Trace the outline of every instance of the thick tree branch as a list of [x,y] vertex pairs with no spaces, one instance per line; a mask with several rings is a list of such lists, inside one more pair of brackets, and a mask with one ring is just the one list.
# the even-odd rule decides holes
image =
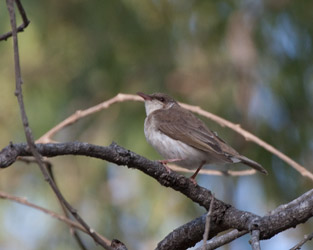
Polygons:
[[[211,192],[206,189],[194,184],[187,178],[174,172],[168,173],[164,166],[156,161],[151,161],[135,153],[121,147],[114,143],[107,147],[78,142],[68,142],[70,143],[47,144],[36,144],[36,147],[40,154],[47,157],[53,157],[61,155],[82,155],[102,159],[120,165],[124,165],[130,168],[135,168],[143,172],[157,180],[161,185],[172,188],[180,192],[195,202],[202,206],[207,210],[209,209],[212,195]],[[282,206],[285,209],[276,209],[274,213],[270,213],[263,217],[247,212],[239,210],[215,198],[214,203],[209,238],[213,237],[218,233],[231,228],[237,229],[240,231],[249,231],[258,230],[260,233],[260,240],[267,239],[284,230],[295,226],[306,221],[313,216],[313,190],[310,190],[294,201]],[[181,249],[192,246],[202,239],[205,227],[205,215],[175,230],[170,234],[158,245],[158,249]],[[31,153],[26,144],[11,144],[0,152],[0,167],[4,168],[14,163],[18,156],[31,156]]]
[[[207,244],[207,249],[214,249],[232,241],[233,240],[253,230],[259,228],[260,234],[259,239],[262,240],[270,238],[288,228],[292,228],[301,223],[303,223],[313,216],[313,189],[312,189],[294,200],[281,206],[286,207],[286,210],[278,209],[274,209],[275,213],[268,213],[271,214],[260,218],[256,216],[254,221],[251,221],[249,230],[245,230],[237,232],[235,230],[226,234],[213,239]],[[158,249],[166,250],[173,249],[185,249],[185,246],[192,246],[201,240],[201,236],[205,229],[205,219],[206,213],[200,217],[176,229],[163,239],[158,245]],[[217,228],[215,224],[211,225],[209,237],[210,238],[223,231],[229,228],[235,228],[239,224],[232,226],[231,224],[225,225],[230,217],[226,211],[224,218],[218,226]],[[188,238],[189,235],[194,237],[194,241]],[[298,203],[294,202],[296,201],[301,201]]]
[[[121,147],[114,143],[107,147],[92,145],[92,144],[77,142],[68,142],[70,143],[40,144],[36,144],[36,148],[41,155],[48,157],[53,157],[63,155],[81,155],[88,156],[105,160],[112,162],[118,165],[126,165],[131,168],[136,168],[159,181],[160,184],[167,187],[171,185],[176,190],[184,194],[195,202],[209,210],[210,202],[211,192],[206,189],[194,184],[187,178],[174,172],[169,173],[165,171],[163,165],[156,161],[151,161],[143,157]],[[30,151],[26,144],[20,143],[22,144],[11,144],[5,148],[0,153],[0,168],[8,167],[10,165],[15,162],[18,156],[32,156]],[[218,203],[216,199],[214,203],[214,209],[219,208],[223,210],[230,206],[223,203]]]

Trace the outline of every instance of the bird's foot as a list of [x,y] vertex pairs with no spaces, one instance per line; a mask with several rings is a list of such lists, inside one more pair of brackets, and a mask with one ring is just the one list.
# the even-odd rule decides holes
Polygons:
[[169,163],[174,162],[181,161],[181,159],[167,159],[165,160],[159,160],[158,162],[162,164],[166,169],[168,173],[170,173],[173,171],[166,165]]
[[197,182],[195,178],[193,178],[193,176],[189,178],[190,180],[194,185],[195,187],[197,184]]
[[166,165],[167,163],[178,162],[176,161],[180,161],[183,159],[175,158],[174,159],[170,159],[160,160],[159,161],[161,164]]

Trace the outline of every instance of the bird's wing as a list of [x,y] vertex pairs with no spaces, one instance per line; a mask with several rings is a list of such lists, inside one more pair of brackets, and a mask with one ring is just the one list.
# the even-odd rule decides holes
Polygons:
[[[259,164],[241,155],[224,141],[215,133],[206,127],[206,125],[192,113],[179,107],[173,107],[171,111],[167,110],[157,110],[153,112],[157,127],[161,132],[174,139],[179,140],[193,147],[208,153],[215,153],[215,157],[224,161],[224,162],[235,163],[241,162],[267,175],[267,171]],[[172,110],[175,112],[173,116]]]
[[[223,160],[231,162],[225,154],[225,149],[228,145],[221,139],[212,131],[206,127],[206,126],[203,122],[190,112],[179,107],[180,108],[172,108],[172,110],[158,110],[153,113],[156,119],[157,123],[157,127],[161,132],[174,139],[179,140],[193,147],[209,153],[215,153],[217,156],[217,158],[223,158]],[[174,115],[172,112],[175,111]],[[173,114],[172,116],[170,112]],[[237,152],[234,150],[236,154]]]

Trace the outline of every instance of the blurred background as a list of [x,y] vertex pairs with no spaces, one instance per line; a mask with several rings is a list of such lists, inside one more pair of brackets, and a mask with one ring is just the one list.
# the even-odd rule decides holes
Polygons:
[[[29,0],[22,2],[31,23],[19,37],[24,96],[26,108],[34,135],[37,139],[48,130],[79,109],[85,109],[112,97],[120,92],[133,94],[139,91],[148,93],[163,92],[168,93],[180,101],[196,105],[238,124],[280,150],[312,172],[313,134],[313,43],[313,1],[272,1],[253,0],[231,1],[149,0],[145,1],[131,0],[84,1],[80,0],[56,1],[43,1]],[[175,191],[161,186],[154,180],[138,171],[91,158],[71,156],[51,158],[58,184],[65,196],[95,230],[110,239],[116,238],[122,241],[131,249],[145,250],[155,248],[156,244],[175,228],[203,214],[205,210]],[[246,141],[234,132],[203,118],[206,123],[241,153],[262,164],[269,171],[269,177],[258,174],[252,176],[234,177],[198,176],[198,183],[214,192],[217,198],[232,204],[240,209],[263,215],[279,205],[290,201],[312,188],[312,181],[303,177],[292,168],[257,145]],[[80,141],[107,146],[114,140],[120,145],[151,159],[161,158],[146,142],[143,131],[145,113],[143,103],[137,102],[115,104],[107,109],[86,118],[58,133],[54,139],[61,142]],[[0,249],[12,250],[17,249],[33,250],[42,249],[78,249],[66,225],[32,209],[4,200],[0,200]],[[25,139],[14,91],[15,86],[12,42],[11,38],[0,43],[0,148],[6,147],[10,141],[23,143]],[[35,164],[16,163],[11,167],[0,171],[0,190],[19,196],[26,197],[31,202],[61,213],[59,204]],[[312,233],[313,220],[260,243],[263,249],[288,249],[301,240],[305,234]],[[0,0],[0,34],[10,31],[9,19],[5,2]],[[222,249],[250,249],[249,236],[244,236]],[[83,239],[91,249],[101,249],[88,237],[82,235]],[[313,249],[313,243],[309,242],[302,249]]]

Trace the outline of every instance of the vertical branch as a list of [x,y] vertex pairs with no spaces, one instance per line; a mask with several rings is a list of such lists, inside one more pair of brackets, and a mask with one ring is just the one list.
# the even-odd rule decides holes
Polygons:
[[203,250],[207,249],[206,248],[206,243],[208,239],[210,230],[211,217],[213,208],[214,200],[214,196],[212,193],[211,198],[209,210],[206,217],[205,231],[203,237]]
[[[70,226],[70,231],[72,235],[76,241],[79,246],[81,250],[87,250],[87,248],[83,242],[79,234],[76,229],[72,226]],[[57,187],[58,187],[53,171],[52,165],[48,162],[45,162],[46,166],[47,169],[51,178]],[[70,216],[68,211],[62,201],[63,200],[58,199],[59,202],[64,214],[66,218],[70,219]]]
[[251,233],[251,238],[250,243],[253,250],[261,250],[259,238],[260,236],[260,231],[258,230],[253,230]]
[[49,174],[42,159],[42,157],[37,150],[34,141],[31,129],[30,129],[27,117],[23,100],[22,89],[22,83],[20,63],[19,54],[17,32],[15,11],[14,8],[14,0],[6,0],[7,6],[9,12],[12,31],[13,43],[14,54],[15,74],[16,87],[15,94],[17,97],[22,119],[25,134],[28,145],[32,154],[35,158],[45,179],[49,184],[58,198],[65,206],[71,213],[78,222],[86,229],[89,234],[95,241],[106,249],[113,249],[97,235],[79,215],[75,209],[71,206],[63,196]]

